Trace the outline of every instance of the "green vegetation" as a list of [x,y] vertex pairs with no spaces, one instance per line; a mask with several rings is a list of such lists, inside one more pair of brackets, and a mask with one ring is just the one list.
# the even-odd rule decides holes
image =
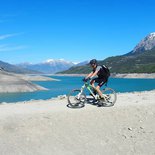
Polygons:
[[[110,69],[111,73],[155,73],[155,47],[154,49],[147,51],[137,53],[133,54],[124,55],[120,56],[110,57],[104,60],[99,62],[99,64],[103,64],[108,66]],[[85,66],[72,67],[68,70],[60,73],[64,74],[85,74],[90,72],[91,70],[90,66],[89,65],[85,65]]]

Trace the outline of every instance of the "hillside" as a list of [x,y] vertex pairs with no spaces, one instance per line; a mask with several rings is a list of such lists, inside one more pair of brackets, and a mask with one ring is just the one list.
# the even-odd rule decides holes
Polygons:
[[[150,33],[150,34],[140,41],[134,49],[130,52],[124,55],[118,56],[109,57],[104,60],[99,62],[100,65],[105,64],[103,65],[107,65],[110,69],[111,73],[155,73],[155,33]],[[62,74],[85,74],[90,72],[91,70],[90,66],[89,65],[85,65],[85,66],[72,67],[68,70],[63,72],[60,73]]]
[[108,58],[101,62],[101,63],[105,64],[110,67],[111,72],[114,73],[155,73],[155,49],[151,49],[153,50],[146,51],[137,55],[124,56],[120,56],[112,57]]
[[27,76],[25,80],[25,75],[21,75],[8,72],[4,71],[0,71],[0,93],[15,92],[30,92],[42,90],[46,90],[48,89],[44,88],[43,87],[32,83],[28,80],[26,80],[27,78]]
[[[99,65],[103,65],[101,64],[107,65],[110,69],[111,73],[155,73],[155,49],[151,49],[153,50],[146,51],[137,55],[133,55],[127,56],[126,55],[120,56],[110,57],[102,61],[99,61]],[[91,69],[89,65],[85,65],[85,66],[72,67],[68,70],[63,72],[59,72],[62,74],[85,74],[90,72],[91,70]]]

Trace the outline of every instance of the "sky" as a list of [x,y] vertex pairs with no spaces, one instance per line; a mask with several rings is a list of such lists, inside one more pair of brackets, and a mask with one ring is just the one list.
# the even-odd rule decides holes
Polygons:
[[111,56],[121,55],[129,52],[147,35],[152,32],[155,32],[155,0],[79,0],[7,0],[3,1],[1,0],[0,7],[0,60],[9,63],[14,64],[26,62],[35,63],[39,63],[51,59],[63,59],[74,62],[80,62],[94,58],[101,60]]

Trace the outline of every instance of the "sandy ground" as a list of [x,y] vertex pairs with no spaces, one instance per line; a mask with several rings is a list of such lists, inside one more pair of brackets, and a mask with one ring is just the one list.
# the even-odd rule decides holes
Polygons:
[[155,91],[148,91],[150,92],[132,93],[128,93],[118,94],[118,98],[116,104],[112,107],[98,107],[87,103],[84,108],[78,109],[72,109],[67,107],[67,102],[66,98],[58,99],[54,99],[43,101],[31,101],[23,103],[11,104],[4,104],[0,105],[0,155],[104,155],[155,155]]

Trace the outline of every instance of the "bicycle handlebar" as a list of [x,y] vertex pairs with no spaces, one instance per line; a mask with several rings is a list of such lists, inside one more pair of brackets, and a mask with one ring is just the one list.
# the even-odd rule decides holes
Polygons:
[[87,82],[91,80],[90,78],[83,78],[83,82]]

